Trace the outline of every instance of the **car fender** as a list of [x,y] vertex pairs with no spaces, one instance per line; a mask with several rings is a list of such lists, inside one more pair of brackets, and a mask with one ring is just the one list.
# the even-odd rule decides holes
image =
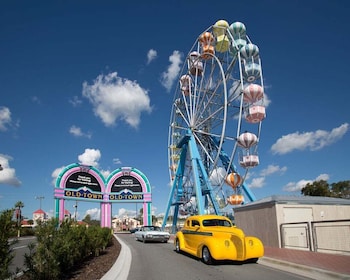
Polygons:
[[223,238],[215,238],[217,239],[207,238],[209,239],[204,240],[197,249],[197,256],[202,259],[202,253],[204,245],[208,248],[212,257],[217,260],[232,259],[236,259],[237,257],[237,249],[233,243],[229,239]]
[[245,255],[246,259],[250,259],[263,257],[264,255],[264,248],[263,244],[259,238],[254,237],[250,236],[246,236],[245,239],[245,246],[246,250]]
[[180,248],[181,251],[184,247],[185,242],[184,239],[184,234],[180,231],[179,230],[176,234],[174,242],[175,247],[176,245],[176,240],[179,240]]

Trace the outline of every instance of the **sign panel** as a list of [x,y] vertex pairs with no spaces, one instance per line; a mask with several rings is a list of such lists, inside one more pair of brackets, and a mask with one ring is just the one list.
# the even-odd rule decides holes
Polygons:
[[75,172],[68,177],[65,186],[65,188],[72,189],[88,188],[89,189],[93,192],[101,192],[101,188],[100,184],[95,177],[91,174],[84,172]]
[[77,190],[78,191],[73,190],[69,190],[65,189],[64,194],[66,197],[77,198],[81,199],[82,198],[86,199],[103,200],[103,194],[93,193],[88,189],[84,187],[84,188]]
[[132,192],[142,192],[142,187],[141,182],[139,182],[136,178],[129,175],[125,175],[116,179],[113,183],[111,187],[111,192],[120,192],[125,190],[129,190]]

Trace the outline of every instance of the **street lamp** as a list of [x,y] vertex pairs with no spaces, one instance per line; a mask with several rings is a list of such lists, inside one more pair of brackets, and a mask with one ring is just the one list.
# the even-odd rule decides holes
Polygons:
[[42,207],[42,201],[44,198],[44,196],[37,196],[34,198],[40,200],[40,209],[39,207],[40,211]]
[[73,204],[74,209],[75,207],[74,220],[77,221],[77,209],[78,207],[77,200],[74,206]]

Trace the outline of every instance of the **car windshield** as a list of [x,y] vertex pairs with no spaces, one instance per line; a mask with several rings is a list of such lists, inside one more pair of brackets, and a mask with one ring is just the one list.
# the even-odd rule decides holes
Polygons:
[[145,228],[144,226],[144,231],[161,231],[160,227],[154,226],[146,226]]
[[232,225],[229,221],[222,219],[206,219],[208,220],[203,220],[203,226],[216,226],[231,227]]

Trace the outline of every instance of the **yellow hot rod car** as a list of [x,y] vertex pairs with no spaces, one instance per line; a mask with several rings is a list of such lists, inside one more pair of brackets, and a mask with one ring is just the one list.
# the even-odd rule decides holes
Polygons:
[[217,260],[226,260],[255,262],[264,255],[264,248],[262,243],[257,237],[245,236],[243,231],[235,226],[227,217],[216,215],[195,215],[186,219],[184,226],[181,230],[176,233],[174,242],[176,252],[185,252],[201,259],[206,264],[211,264]]

